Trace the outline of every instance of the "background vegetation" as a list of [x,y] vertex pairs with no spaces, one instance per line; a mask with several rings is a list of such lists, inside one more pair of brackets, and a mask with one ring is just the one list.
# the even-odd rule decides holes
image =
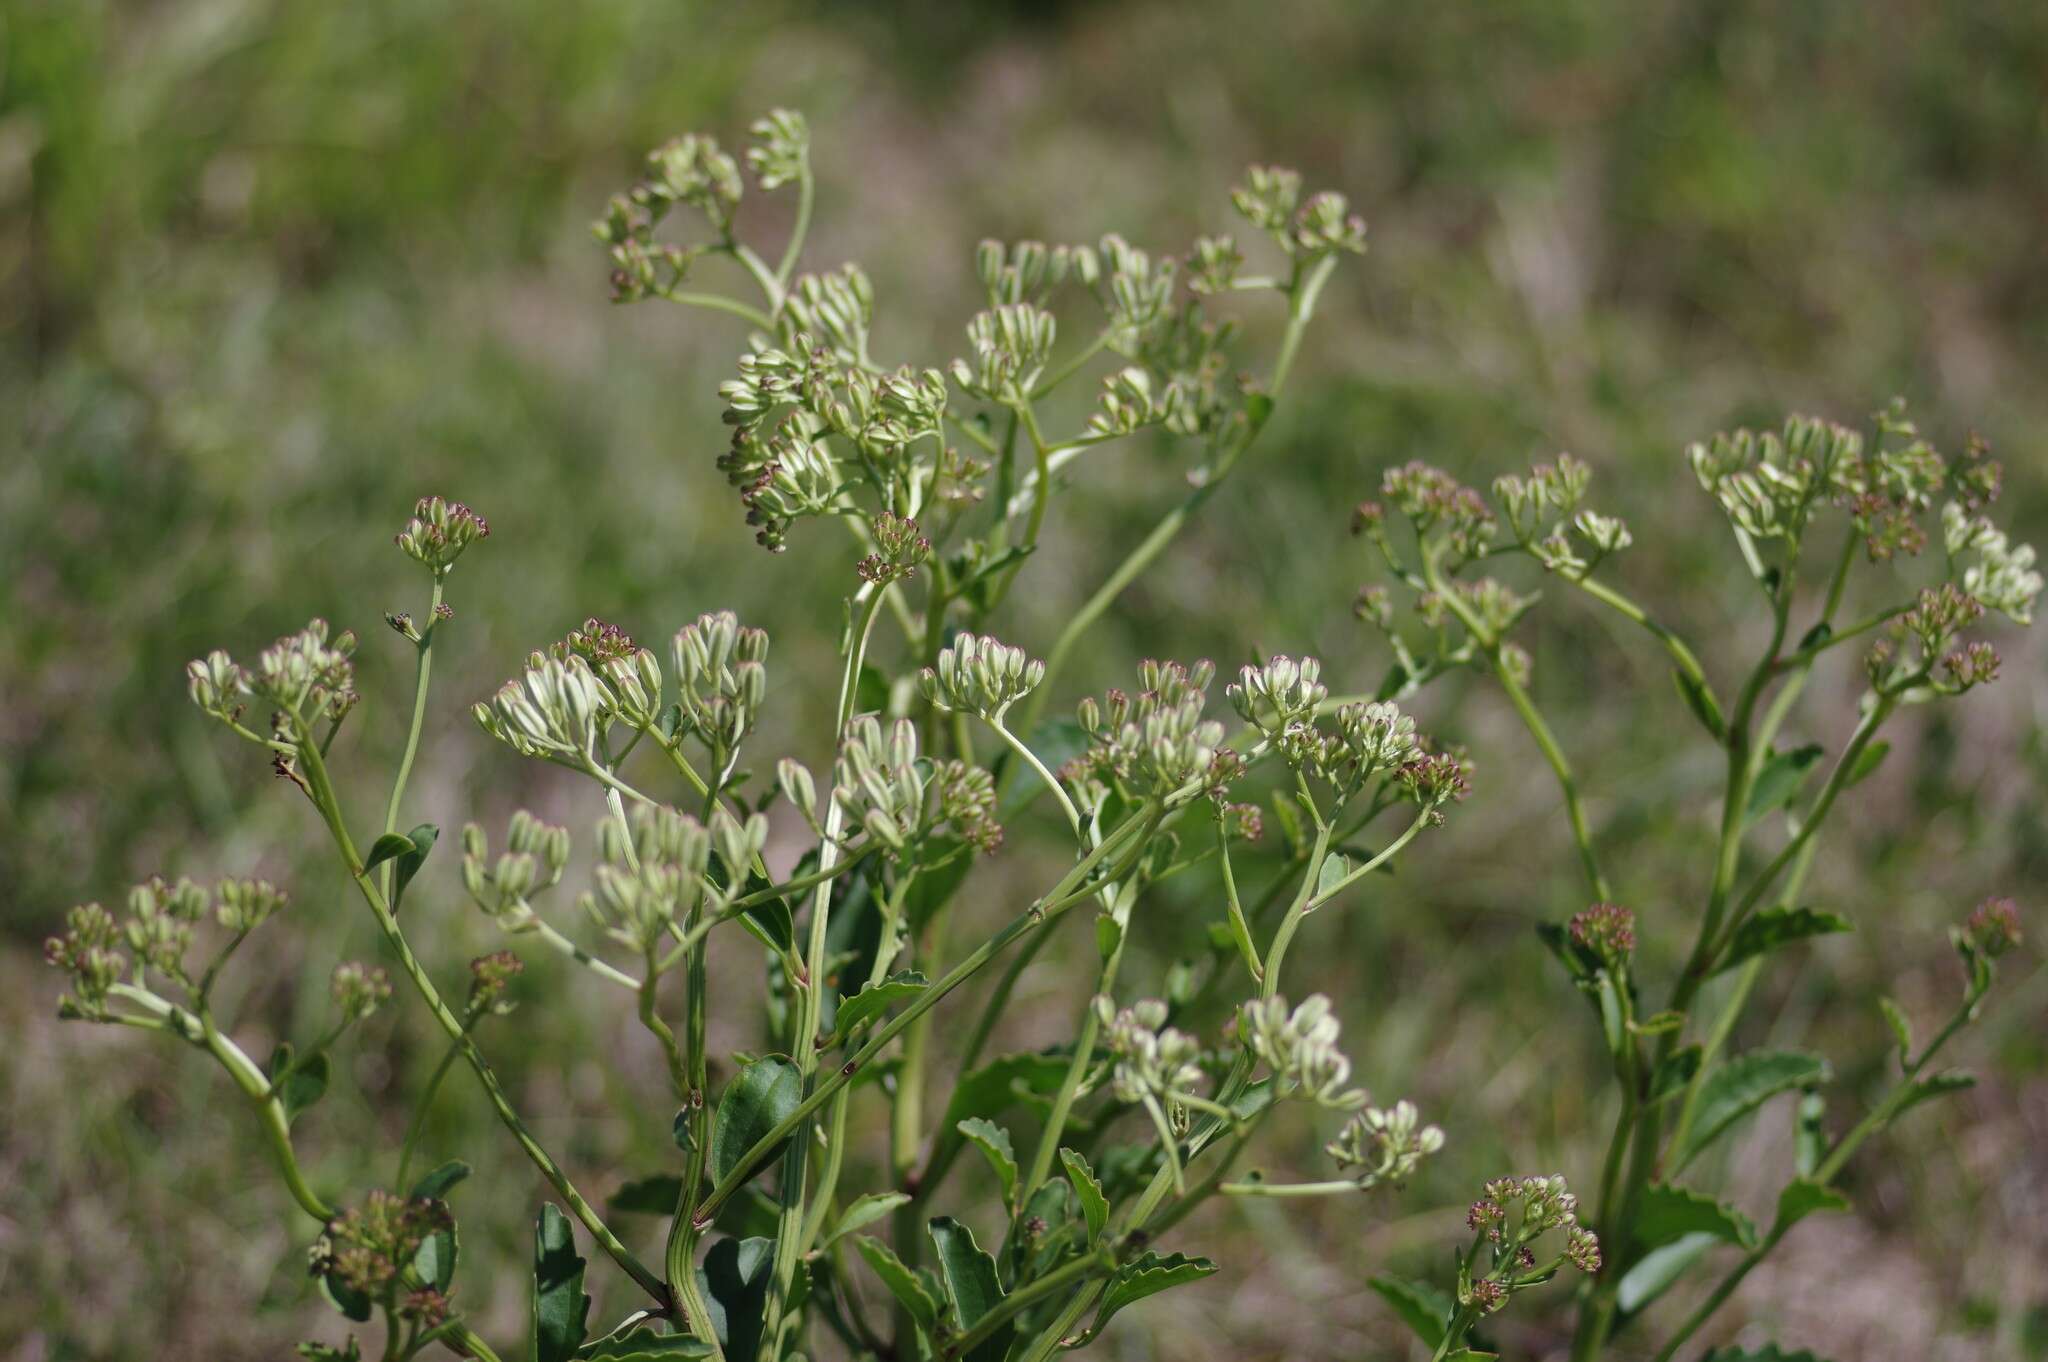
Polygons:
[[[493,538],[466,569],[414,806],[443,824],[525,803],[583,830],[590,808],[479,739],[455,700],[487,693],[529,648],[595,612],[651,637],[723,604],[777,633],[771,711],[814,738],[847,552],[818,534],[773,561],[753,546],[719,474],[716,388],[741,337],[721,320],[654,307],[612,312],[586,222],[652,143],[688,127],[727,134],[778,102],[810,113],[825,208],[813,260],[861,259],[878,282],[882,336],[944,353],[971,307],[970,247],[981,233],[1087,240],[1110,228],[1168,250],[1225,218],[1224,190],[1247,160],[1280,159],[1348,192],[1372,222],[1372,252],[1326,299],[1313,352],[1256,463],[1096,636],[1071,691],[1121,678],[1134,656],[1319,650],[1339,688],[1386,665],[1347,607],[1363,573],[1343,511],[1393,462],[1421,455],[1477,480],[1566,448],[1592,462],[1638,541],[1619,571],[1665,618],[1724,633],[1740,586],[1719,521],[1677,461],[1682,441],[1794,408],[1853,421],[1897,391],[1947,449],[1980,430],[2005,462],[2019,537],[2048,531],[2048,9],[2033,0],[1407,5],[1354,0],[974,6],[411,0],[304,6],[248,0],[0,2],[0,933],[0,1355],[262,1358],[335,1323],[303,1276],[303,1234],[209,1068],[122,1034],[57,1027],[36,944],[66,906],[148,873],[270,873],[298,896],[247,1016],[252,1050],[324,1003],[320,961],[375,950],[372,931],[312,841],[304,809],[185,704],[180,666],[214,644],[245,650],[319,613],[363,631],[364,734],[395,743],[406,659],[374,626],[413,583],[387,538],[422,492],[464,497],[491,516]],[[1589,1097],[1596,1062],[1530,926],[1582,906],[1571,850],[1525,737],[1482,685],[1423,720],[1470,743],[1482,770],[1462,815],[1303,963],[1339,1001],[1366,1081],[1419,1100],[1452,1140],[1422,1184],[1324,1224],[1252,1205],[1208,1229],[1225,1274],[1166,1309],[1129,1314],[1109,1347],[1121,1357],[1396,1357],[1407,1344],[1363,1279],[1381,1267],[1438,1272],[1477,1179],[1513,1168],[1591,1180],[1606,1116]],[[2048,1356],[2048,978],[2030,953],[1965,1055],[1989,1080],[1860,1160],[1859,1216],[1812,1222],[1737,1297],[1737,1313],[1837,1360]],[[2041,930],[2047,690],[2038,635],[2009,643],[2004,680],[1973,703],[1923,719],[1824,846],[1813,895],[1861,922],[1759,1015],[1876,1060],[1880,986],[1930,1017],[1956,984],[1941,928],[1988,891],[2016,893]],[[1535,634],[1538,692],[1579,762],[1647,938],[1693,910],[1667,895],[1702,863],[1711,772],[1651,654],[1562,600]],[[498,1058],[545,1138],[581,1176],[651,1164],[667,1137],[667,1109],[630,1118],[659,1061],[610,1001],[549,992],[538,979]],[[1087,473],[1103,490],[1043,553],[1002,634],[1031,647],[1177,493],[1178,472],[1134,449]],[[464,1205],[466,1300],[502,1335],[522,1304],[514,1275],[539,1187],[461,1082],[435,1115],[435,1145],[478,1160],[494,1198]],[[362,1093],[324,1104],[305,1136],[320,1176],[344,1186],[404,1119],[388,1099],[436,1058],[415,1008],[392,1006],[351,1051]],[[492,938],[458,896],[451,857],[415,893],[422,946],[449,969]],[[1502,1341],[1518,1357],[1558,1346],[1558,1317],[1519,1308]],[[1809,689],[1812,735],[1839,740],[1853,676]],[[1790,1123],[1767,1114],[1731,1158],[1778,1159]],[[1023,985],[1067,1014],[1075,987],[1051,955]],[[1161,913],[1150,944],[1163,957],[1189,945]]]

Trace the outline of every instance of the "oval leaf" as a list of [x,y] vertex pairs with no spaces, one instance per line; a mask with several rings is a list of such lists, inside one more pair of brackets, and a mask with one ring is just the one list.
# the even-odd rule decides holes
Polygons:
[[432,1170],[416,1181],[409,1194],[413,1198],[445,1198],[448,1191],[468,1177],[472,1170],[466,1162],[459,1160],[451,1160]]
[[417,849],[411,839],[404,835],[393,832],[380,835],[372,845],[363,863],[363,870],[367,872],[384,862]]
[[1440,1346],[1455,1307],[1449,1296],[1431,1284],[1384,1276],[1375,1276],[1368,1279],[1368,1286],[1382,1297],[1425,1346],[1434,1349]]
[[843,1043],[861,1027],[883,1015],[894,1004],[914,997],[929,988],[929,982],[923,974],[915,971],[903,971],[862,989],[839,1003],[832,1043]]
[[571,1227],[565,1215],[552,1203],[544,1203],[536,1225],[531,1321],[532,1355],[536,1362],[569,1362],[585,1337],[590,1298],[583,1290],[585,1260],[576,1253]]
[[1767,760],[1752,784],[1746,811],[1746,821],[1752,821],[1791,802],[1810,772],[1825,753],[1819,744],[1808,744],[1786,752],[1775,753]]
[[928,1229],[936,1249],[942,1277],[952,1309],[954,1325],[961,1330],[970,1329],[1002,1300],[1003,1295],[993,1259],[976,1245],[971,1230],[951,1217],[936,1217],[929,1222]]
[[890,1214],[896,1209],[912,1200],[910,1194],[899,1192],[865,1194],[849,1205],[824,1241],[825,1246]]
[[1752,915],[1738,927],[1723,957],[1714,967],[1717,973],[1753,957],[1773,951],[1793,942],[1815,936],[1853,931],[1853,924],[1839,915],[1808,908],[1775,908]]
[[1670,1184],[1653,1184],[1645,1188],[1637,1220],[1637,1233],[1644,1247],[1658,1247],[1693,1234],[1703,1233],[1747,1249],[1756,1245],[1756,1233],[1753,1223],[1741,1212],[1700,1193]]
[[1754,1051],[1734,1058],[1711,1071],[1700,1088],[1694,1121],[1685,1145],[1674,1158],[1673,1171],[1680,1170],[1738,1121],[1778,1093],[1823,1082],[1831,1073],[1827,1061],[1820,1056],[1794,1051]]
[[855,1241],[856,1248],[878,1278],[928,1336],[935,1331],[940,1305],[927,1290],[919,1277],[882,1242],[870,1236],[859,1236]]
[[984,1118],[969,1118],[958,1123],[957,1128],[966,1139],[980,1150],[998,1177],[1006,1206],[1013,1201],[1019,1172],[1011,1138],[1007,1130]]
[[294,1121],[298,1115],[316,1103],[327,1090],[330,1073],[330,1058],[322,1051],[291,1064],[274,1083],[275,1094],[283,1106],[287,1122]]
[[[747,1152],[795,1109],[800,1100],[800,1081],[794,1064],[773,1055],[749,1063],[729,1082],[719,1100],[711,1142],[712,1177],[722,1183]],[[772,1158],[761,1161],[764,1167]]]
[[607,1208],[613,1212],[642,1214],[673,1215],[680,1202],[682,1180],[678,1175],[656,1174],[627,1182],[607,1200]]
[[1841,1194],[1806,1178],[1800,1178],[1787,1185],[1780,1195],[1776,1215],[1776,1225],[1779,1230],[1787,1229],[1813,1213],[1821,1211],[1846,1211],[1850,1204]]
[[1111,1282],[1090,1333],[1099,1332],[1115,1314],[1128,1305],[1157,1293],[1213,1274],[1219,1269],[1207,1258],[1190,1258],[1178,1252],[1166,1258],[1148,1251],[1124,1267]]
[[765,1238],[723,1238],[710,1247],[699,1275],[707,1297],[713,1327],[729,1362],[754,1362],[760,1349],[767,1294],[772,1278],[775,1241]]
[[1059,1154],[1068,1179],[1072,1185],[1088,1228],[1091,1243],[1100,1237],[1108,1222],[1110,1207],[1102,1186],[1085,1158],[1073,1149],[1061,1148]]
[[1694,1233],[1650,1251],[1625,1273],[1618,1287],[1617,1306],[1624,1315],[1634,1314],[1655,1301],[1720,1240],[1715,1234]]
[[422,824],[413,828],[409,834],[410,848],[400,853],[395,866],[391,907],[396,910],[410,882],[422,867],[438,837],[438,828],[431,824]]

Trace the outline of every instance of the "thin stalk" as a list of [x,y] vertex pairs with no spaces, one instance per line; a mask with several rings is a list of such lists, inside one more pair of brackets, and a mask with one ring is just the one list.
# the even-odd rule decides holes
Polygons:
[[311,1189],[298,1163],[291,1141],[288,1117],[266,1074],[234,1041],[220,1032],[207,1014],[196,1016],[143,988],[117,982],[108,991],[138,1005],[160,1018],[166,1028],[197,1047],[207,1050],[226,1071],[257,1112],[281,1174],[294,1201],[311,1217],[325,1224],[336,1213]]
[[949,1359],[966,1355],[995,1334],[1020,1312],[1076,1282],[1095,1276],[1109,1276],[1116,1270],[1115,1259],[1099,1251],[1075,1259],[1019,1288],[995,1305],[976,1324],[948,1344],[942,1356]]
[[460,1019],[447,1006],[404,935],[374,880],[365,870],[345,823],[323,759],[310,735],[301,729],[301,741],[297,746],[309,792],[327,827],[346,871],[356,885],[403,970],[445,1033],[458,1045],[501,1122],[601,1248],[645,1290],[664,1306],[669,1303],[665,1284],[627,1249],[534,1137],[507,1098],[495,1074],[470,1037]]
[[[767,1338],[778,1336],[804,1242],[806,1164],[810,1132],[809,1124],[799,1124],[783,1160],[775,1257],[764,1326]],[[819,882],[812,901],[805,964],[806,983],[797,1005],[790,1051],[801,1089],[809,1089],[815,1081],[824,990],[829,986],[826,978],[831,883]],[[868,639],[884,593],[876,587],[860,603],[848,635],[840,689],[835,708],[835,741],[843,738],[855,701]],[[837,864],[844,811],[836,788],[829,797],[818,847],[818,871],[829,871]]]
[[409,1187],[408,1173],[434,1099],[454,1062],[460,1055],[460,1047],[451,1043],[436,1066],[419,1098],[402,1143],[394,1187],[402,1192]]
[[[1264,427],[1264,422],[1248,419],[1244,434],[1217,461],[1203,482],[1165,516],[1067,622],[1047,655],[1045,680],[1026,700],[1020,731],[1027,741],[1035,729],[1052,684],[1081,638],[1127,588],[1173,542],[1192,516],[1219,488]],[[1276,402],[1285,385],[1297,350],[1320,294],[1336,264],[1334,253],[1318,262],[1304,279],[1295,279],[1287,290],[1288,319],[1275,365],[1264,391]],[[1008,506],[1008,488],[1001,488],[997,505]]]
[[724,313],[742,318],[762,330],[773,330],[773,320],[767,313],[746,303],[720,295],[679,290],[668,290],[659,295],[666,300],[675,303]]
[[806,158],[799,170],[798,183],[799,192],[797,209],[789,237],[775,273],[778,284],[786,288],[800,259],[812,216],[815,194],[815,178]]
[[[433,643],[439,625],[444,586],[444,574],[435,572],[426,627],[416,644],[416,668],[413,701],[407,734],[385,813],[383,832],[388,835],[396,831],[402,799],[412,770],[423,728],[431,674]],[[380,889],[388,900],[392,896],[396,863],[388,860],[380,869]]]
[[953,991],[1033,927],[1059,916],[1097,891],[1094,887],[1076,888],[1120,840],[1114,834],[1077,863],[1047,895],[982,944],[875,1031],[868,1041],[840,1068],[817,1084],[792,1112],[756,1141],[699,1206],[696,1218],[706,1225],[718,1210],[760,1167],[765,1158],[894,1040]]

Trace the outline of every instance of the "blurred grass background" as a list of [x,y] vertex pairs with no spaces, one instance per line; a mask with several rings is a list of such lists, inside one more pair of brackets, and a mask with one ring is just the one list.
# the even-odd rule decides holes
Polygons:
[[[2037,2],[1399,4],[1329,0],[962,5],[378,0],[333,7],[237,0],[4,0],[0,36],[0,786],[0,1354],[25,1359],[274,1356],[337,1325],[302,1276],[307,1238],[215,1072],[128,1035],[58,1025],[37,944],[66,906],[150,873],[271,873],[298,899],[233,985],[248,1049],[320,1025],[327,963],[376,945],[296,800],[185,704],[180,667],[213,645],[246,652],[317,613],[363,632],[362,710],[344,773],[366,824],[400,733],[407,661],[376,626],[384,609],[420,609],[414,568],[386,545],[415,497],[436,490],[478,505],[494,535],[453,584],[458,615],[410,808],[446,827],[528,803],[585,831],[581,792],[483,745],[462,713],[536,645],[594,612],[651,638],[719,605],[775,628],[774,707],[814,766],[845,546],[805,533],[780,560],[758,552],[711,461],[724,442],[715,390],[742,342],[736,325],[671,309],[612,310],[586,223],[656,141],[690,127],[726,138],[774,103],[810,114],[822,184],[811,263],[861,259],[877,281],[885,350],[930,359],[956,352],[979,235],[1090,239],[1110,229],[1164,251],[1226,224],[1225,190],[1248,160],[1280,160],[1348,193],[1371,222],[1372,253],[1332,288],[1290,396],[1255,463],[1097,633],[1071,690],[1119,681],[1135,656],[1318,650],[1340,682],[1375,679],[1387,661],[1347,611],[1366,570],[1342,514],[1392,461],[1424,456],[1478,480],[1566,448],[1589,460],[1638,541],[1617,572],[1733,669],[1748,609],[1718,520],[1676,461],[1683,441],[1795,408],[1853,421],[1898,392],[1946,449],[1980,430],[2009,468],[2008,519],[2038,541],[2048,520],[2048,9]],[[1310,1218],[1232,1210],[1189,1231],[1227,1274],[1121,1323],[1106,1348],[1121,1358],[1405,1357],[1400,1328],[1362,1285],[1378,1269],[1437,1276],[1478,1180],[1514,1168],[1592,1180],[1609,1113],[1578,1013],[1529,928],[1581,905],[1572,855],[1528,741],[1483,685],[1454,683],[1424,704],[1482,763],[1474,797],[1368,904],[1324,922],[1298,982],[1338,997],[1359,1068],[1381,1097],[1412,1094],[1453,1137],[1431,1174],[1403,1196]],[[1840,1360],[2048,1356],[2048,985],[2031,950],[1962,1054],[1988,1081],[1858,1159],[1855,1216],[1810,1223],[1739,1294],[1729,1319]],[[1862,924],[1768,988],[1744,1042],[1805,1037],[1838,1058],[1838,1114],[1881,1082],[1879,990],[1930,1019],[1957,984],[1942,928],[1987,891],[2016,893],[2039,924],[2044,844],[2041,642],[2008,635],[2000,685],[1901,731],[1894,758],[1827,835],[1812,895]],[[1563,599],[1531,631],[1541,699],[1579,763],[1653,957],[1676,950],[1705,861],[1715,774],[1650,651]],[[655,1058],[625,1015],[544,969],[491,1047],[544,1139],[594,1191],[659,1162],[668,1127]],[[462,1297],[494,1337],[515,1333],[536,1183],[459,1077],[434,1117],[432,1151],[470,1157]],[[300,1126],[322,1187],[372,1186],[405,1118],[395,1098],[439,1057],[414,1007],[396,1006],[347,1047],[352,1079]],[[1036,646],[1178,490],[1141,450],[1093,472],[1000,632]],[[416,892],[422,949],[445,972],[494,941],[460,899],[448,855]],[[1079,999],[1052,957],[1025,978],[1020,1044],[1057,1036]],[[1726,1160],[1738,1196],[1768,1197],[1789,1136],[1774,1112]],[[1839,742],[1858,681],[1847,658],[1802,703],[1798,735]],[[1509,1356],[1543,1357],[1564,1338],[1564,1293],[1501,1322]],[[1213,904],[1182,882],[1149,937],[1160,961],[1189,946]],[[1314,1163],[1305,1127],[1272,1155]]]

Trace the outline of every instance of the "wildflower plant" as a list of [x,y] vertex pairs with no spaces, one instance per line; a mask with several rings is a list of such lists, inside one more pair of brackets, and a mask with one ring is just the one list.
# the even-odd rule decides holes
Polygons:
[[[650,646],[597,617],[534,650],[470,714],[505,762],[529,758],[585,784],[582,828],[516,813],[501,834],[471,820],[438,859],[440,824],[412,819],[408,792],[457,571],[488,565],[490,525],[464,504],[424,498],[396,541],[427,573],[425,610],[385,616],[416,662],[413,696],[396,707],[357,694],[353,635],[316,620],[246,663],[219,650],[189,668],[198,709],[262,752],[324,829],[342,873],[382,934],[390,970],[340,965],[327,1030],[258,1064],[237,1046],[210,986],[248,935],[291,911],[283,891],[258,881],[145,883],[121,913],[77,907],[48,955],[70,978],[65,1016],[166,1034],[210,1053],[240,1090],[308,1227],[310,1273],[348,1322],[380,1321],[385,1359],[445,1351],[473,1358],[1043,1358],[1093,1341],[1126,1306],[1217,1270],[1161,1241],[1209,1198],[1350,1195],[1402,1184],[1444,1141],[1407,1101],[1374,1108],[1343,1051],[1336,1007],[1320,996],[1290,1007],[1279,992],[1286,953],[1311,916],[1348,898],[1466,793],[1466,768],[1389,702],[1330,696],[1314,659],[1263,660],[1227,689],[1240,726],[1212,699],[1209,663],[1147,662],[1132,689],[1082,701],[1069,728],[1046,720],[1078,642],[1248,456],[1275,408],[1328,278],[1364,245],[1364,228],[1336,193],[1307,194],[1293,172],[1256,167],[1233,197],[1257,251],[1218,235],[1175,257],[1107,236],[1092,244],[982,243],[971,259],[985,299],[953,352],[902,362],[882,356],[872,328],[881,299],[858,265],[801,272],[814,195],[808,125],[783,110],[758,121],[741,156],[696,133],[663,145],[597,223],[617,302],[664,301],[715,312],[746,328],[724,399],[728,445],[717,461],[760,545],[776,551],[797,533],[848,536],[833,715],[810,758],[758,751],[772,649],[768,632],[715,609]],[[335,1046],[376,1007],[421,1008],[447,1046],[415,1109],[464,1068],[505,1131],[553,1189],[536,1220],[529,1342],[517,1350],[485,1340],[466,1313],[456,1215],[466,1163],[427,1160],[416,1114],[384,1185],[339,1189],[300,1160],[293,1136],[336,1076]],[[554,951],[638,1021],[663,1059],[667,1096],[624,1115],[673,1132],[677,1158],[608,1206],[579,1187],[537,1137],[485,1054],[547,1014],[520,1008],[526,958]],[[1041,650],[992,635],[1058,504],[1104,446],[1140,436],[1184,450],[1189,488]],[[1028,962],[1082,914],[1092,915],[1092,977],[1071,992],[1072,1037],[1040,1053],[991,1054]],[[1166,880],[1198,864],[1215,874],[1213,950],[1201,978],[1131,979],[1127,948]],[[1283,1103],[1322,1115],[1340,1178],[1300,1184],[1233,1175],[1258,1130]],[[1065,844],[1062,872],[988,921],[975,874],[1017,819],[1043,823]],[[376,822],[358,808],[353,733],[395,711],[405,738]],[[505,936],[461,973],[415,948],[456,905],[456,886]],[[1248,904],[1238,892],[1231,848],[1262,829],[1261,793],[1292,835],[1281,878]],[[709,1049],[712,995],[761,1003],[768,1030],[740,1054]],[[789,238],[764,256],[741,212],[748,182],[797,197]],[[1239,302],[1279,304],[1278,350],[1256,366],[1228,318]],[[591,1256],[617,1268],[641,1300],[599,1320],[584,1288]],[[764,973],[708,969],[713,933],[754,941]],[[621,1215],[662,1211],[660,1252],[643,1257]],[[1199,1005],[1245,998],[1220,1039],[1192,1023]],[[952,998],[969,1019],[958,1033],[934,1034],[934,1011]],[[363,1356],[353,1336],[300,1349],[315,1359]],[[1375,855],[1348,850],[1383,817],[1398,825]],[[878,1166],[853,1136],[864,1125],[888,1131]],[[701,282],[722,265],[741,295]]]
[[[1872,1019],[1873,1046],[1897,1061],[1890,1087],[1854,1120],[1830,1115],[1832,1065],[1807,1050],[1765,1048],[1726,1053],[1764,972],[1800,958],[1794,947],[1855,928],[1849,916],[1815,904],[1808,883],[1819,833],[1887,756],[1886,725],[1908,708],[1950,703],[1996,678],[2000,659],[1984,633],[1997,616],[2026,625],[2043,585],[2032,548],[2017,544],[1987,516],[2003,474],[1977,439],[1958,458],[1941,454],[1895,401],[1863,432],[1800,416],[1776,431],[1723,433],[1684,450],[1684,465],[1720,513],[1767,624],[1761,655],[1725,674],[1619,587],[1632,537],[1623,520],[1593,507],[1591,468],[1568,455],[1478,490],[1420,461],[1389,469],[1352,521],[1382,579],[1360,592],[1356,614],[1390,646],[1395,661],[1378,694],[1398,702],[1451,669],[1476,669],[1497,683],[1555,776],[1591,906],[1542,930],[1543,941],[1588,1002],[1618,1093],[1592,1202],[1562,1206],[1560,1178],[1493,1183],[1472,1212],[1475,1241],[1459,1261],[1456,1302],[1418,1316],[1439,1357],[1458,1355],[1472,1324],[1557,1267],[1528,1250],[1532,1224],[1566,1229],[1565,1260],[1583,1271],[1571,1357],[1592,1360],[1679,1281],[1706,1278],[1694,1307],[1664,1328],[1653,1356],[1667,1362],[1698,1337],[1744,1279],[1804,1218],[1849,1206],[1838,1179],[1861,1147],[1913,1108],[1970,1086],[1969,1075],[1933,1063],[1988,997],[1997,958],[2019,941],[2017,909],[2006,899],[1981,905],[1953,935],[1965,979],[1955,1010],[1924,1042],[1889,998]],[[1575,769],[1539,707],[1530,651],[1518,643],[1545,577],[1627,620],[1670,662],[1679,700],[1722,761],[1713,850],[1696,891],[1638,912],[1625,907]],[[1758,1222],[1705,1185],[1710,1153],[1744,1119],[1780,1095],[1793,1095],[1794,1157],[1766,1219]],[[1862,689],[1849,733],[1833,747],[1784,738],[1796,704],[1816,667],[1859,652]],[[1680,958],[1676,974],[1644,965],[1641,938]]]

